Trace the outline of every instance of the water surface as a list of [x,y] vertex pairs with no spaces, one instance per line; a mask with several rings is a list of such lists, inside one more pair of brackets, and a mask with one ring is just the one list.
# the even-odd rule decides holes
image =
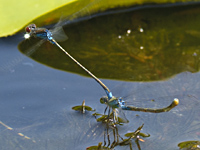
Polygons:
[[[91,30],[85,30],[76,25],[70,26],[72,32],[67,31],[69,38],[66,45],[62,43],[65,48],[76,58],[99,77],[110,78],[101,80],[113,91],[113,94],[117,96],[128,96],[129,102],[136,106],[145,107],[164,107],[170,104],[175,97],[179,98],[180,104],[171,111],[166,113],[154,114],[139,112],[125,112],[126,115],[130,122],[118,127],[119,133],[121,136],[130,131],[134,131],[144,122],[144,126],[142,132],[152,135],[144,140],[146,141],[139,144],[143,150],[148,149],[160,150],[161,149],[178,149],[178,143],[190,140],[200,140],[200,122],[199,118],[200,112],[199,107],[200,103],[199,58],[199,46],[198,21],[192,19],[198,19],[198,6],[191,7],[171,8],[165,8],[164,14],[160,13],[163,8],[150,11],[145,9],[131,13],[131,20],[150,15],[154,16],[152,24],[150,18],[136,24],[135,21],[130,21],[126,27],[118,23],[121,20],[114,21],[116,15],[99,18],[84,22],[79,25],[86,27]],[[48,42],[44,44],[45,49],[41,51],[37,50],[33,56],[37,56],[42,60],[46,60],[51,67],[46,66],[31,59],[18,52],[17,47],[23,36],[21,33],[15,36],[0,39],[0,63],[2,64],[0,70],[0,111],[0,120],[15,130],[11,131],[0,125],[0,147],[2,150],[15,149],[36,149],[41,150],[46,149],[50,150],[81,149],[97,144],[104,141],[104,132],[105,126],[101,123],[97,123],[91,112],[82,114],[71,109],[71,107],[81,104],[83,100],[86,100],[86,104],[97,110],[96,112],[103,113],[105,106],[100,104],[99,100],[105,93],[97,83],[92,79],[81,75],[85,75],[84,71],[80,69],[62,53],[56,54],[51,52],[60,51]],[[169,26],[164,21],[161,25],[155,22],[159,15],[168,19],[180,13],[185,14],[181,19],[175,16],[171,22],[173,26]],[[94,30],[96,25],[103,20],[105,22],[111,22],[111,28],[106,23],[104,28],[96,28],[101,31],[101,36]],[[54,69],[52,63],[59,67],[62,63],[68,72]],[[25,139],[16,134],[20,132],[32,138],[32,140]],[[152,51],[156,52],[150,60],[141,61],[152,53]],[[127,53],[127,49],[137,53],[132,57]],[[136,52],[142,50],[140,46],[148,47],[148,51]],[[165,62],[157,60],[165,60],[172,64],[167,68]],[[124,150],[129,148],[129,146],[118,147],[116,149]],[[183,24],[185,15],[189,20]],[[132,34],[126,35],[129,28]],[[191,20],[196,21],[195,24],[190,23]],[[133,141],[133,149],[137,148]],[[145,30],[142,34],[140,31],[141,28]],[[25,42],[32,44],[31,40]],[[54,58],[56,57],[60,58],[60,61]],[[175,24],[178,26],[175,31]],[[61,57],[66,60],[64,63]],[[141,65],[143,69],[138,69]],[[196,11],[196,15],[192,14]],[[177,22],[173,24],[177,18]],[[122,26],[124,30],[120,30]],[[122,38],[118,38],[121,34]],[[169,74],[165,75],[170,70]],[[76,33],[78,36],[74,37]]]

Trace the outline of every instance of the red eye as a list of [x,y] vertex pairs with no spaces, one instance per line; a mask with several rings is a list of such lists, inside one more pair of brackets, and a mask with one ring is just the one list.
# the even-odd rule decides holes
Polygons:
[[28,33],[32,32],[30,31],[33,30],[37,27],[36,26],[35,24],[31,24],[25,28],[25,31]]
[[31,30],[29,26],[25,28],[25,31],[29,33],[30,33]]

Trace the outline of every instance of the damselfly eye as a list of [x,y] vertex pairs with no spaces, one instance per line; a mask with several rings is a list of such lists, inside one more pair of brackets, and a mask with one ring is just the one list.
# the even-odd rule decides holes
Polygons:
[[35,24],[31,24],[25,28],[25,31],[29,33],[31,32],[32,29],[33,31],[36,27],[36,25]]
[[35,30],[36,26],[35,24],[33,24],[29,25],[30,28],[34,28]]
[[25,28],[25,31],[29,33],[30,33],[31,30],[29,26]]

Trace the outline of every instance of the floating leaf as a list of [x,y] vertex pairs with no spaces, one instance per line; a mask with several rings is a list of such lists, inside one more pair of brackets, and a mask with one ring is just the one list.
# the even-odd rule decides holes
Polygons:
[[80,111],[83,113],[85,113],[85,111],[94,111],[91,107],[87,106],[85,106],[85,101],[84,99],[82,105],[72,107],[73,110]]
[[184,141],[186,142],[182,142],[178,144],[178,145],[180,149],[181,150],[199,150],[200,148],[200,141]]

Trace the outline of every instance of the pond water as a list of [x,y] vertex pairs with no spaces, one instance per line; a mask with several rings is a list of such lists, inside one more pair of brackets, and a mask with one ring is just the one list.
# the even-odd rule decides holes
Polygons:
[[[128,96],[129,102],[138,107],[153,107],[158,108],[167,106],[176,98],[180,99],[180,104],[169,112],[159,114],[125,111],[126,116],[129,120],[129,123],[122,126],[118,126],[118,131],[121,136],[128,132],[133,132],[144,123],[142,132],[151,135],[143,142],[139,142],[142,150],[152,149],[156,150],[165,149],[178,149],[179,142],[194,140],[200,141],[200,111],[199,107],[200,103],[200,87],[199,56],[200,52],[199,41],[200,36],[199,31],[199,5],[192,6],[142,9],[99,17],[69,26],[64,29],[69,38],[66,42],[61,43],[64,48],[68,50],[71,54],[98,77],[104,78],[102,80],[111,90],[115,96]],[[81,75],[86,75],[82,69],[81,69],[57,48],[47,42],[31,56],[33,59],[27,57],[18,51],[18,43],[22,51],[32,46],[30,45],[36,41],[33,39],[20,43],[23,39],[23,33],[14,36],[0,39],[0,84],[1,82],[0,91],[0,121],[13,128],[13,131],[0,124],[0,149],[4,150],[21,149],[56,150],[78,149],[76,150],[85,149],[90,146],[96,145],[100,142],[104,142],[104,137],[105,125],[96,121],[95,117],[89,112],[82,114],[71,109],[74,105],[80,105],[84,99],[87,105],[93,107],[99,114],[104,112],[105,106],[99,103],[99,99],[106,94],[101,87],[91,78]],[[131,148],[128,146],[119,146],[114,149],[126,150]],[[20,132],[32,139],[27,139],[16,134]],[[137,149],[137,145],[132,140],[133,149]],[[111,143],[113,139],[111,130],[110,132]],[[119,22],[127,22],[127,24],[119,24]],[[154,98],[154,102],[150,101]]]

